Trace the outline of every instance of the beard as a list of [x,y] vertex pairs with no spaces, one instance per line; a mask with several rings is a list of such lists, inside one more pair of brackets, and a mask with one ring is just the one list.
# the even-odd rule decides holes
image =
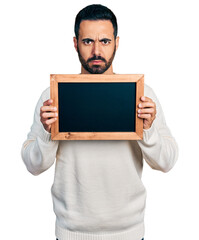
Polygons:
[[[116,45],[115,45],[113,53],[111,57],[108,61],[105,59],[103,57],[94,55],[93,57],[88,59],[89,60],[85,60],[80,53],[78,46],[77,47],[77,48],[79,59],[82,65],[85,70],[92,74],[102,74],[106,71],[108,70],[111,65],[115,55],[116,49]],[[104,62],[106,64],[102,66],[100,65],[92,65],[90,68],[89,63],[90,62],[94,60],[100,60]]]

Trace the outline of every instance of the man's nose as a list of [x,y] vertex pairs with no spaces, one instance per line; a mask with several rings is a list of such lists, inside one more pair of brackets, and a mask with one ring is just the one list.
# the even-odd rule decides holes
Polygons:
[[93,55],[99,56],[101,54],[100,49],[100,44],[98,41],[94,42],[92,51],[93,50],[92,54],[93,52]]

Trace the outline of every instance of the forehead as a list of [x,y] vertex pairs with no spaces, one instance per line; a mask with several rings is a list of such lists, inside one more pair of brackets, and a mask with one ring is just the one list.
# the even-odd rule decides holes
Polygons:
[[108,37],[113,38],[114,36],[114,29],[112,24],[110,20],[83,20],[80,24],[79,32],[79,36],[83,38],[86,37],[96,37],[94,36]]

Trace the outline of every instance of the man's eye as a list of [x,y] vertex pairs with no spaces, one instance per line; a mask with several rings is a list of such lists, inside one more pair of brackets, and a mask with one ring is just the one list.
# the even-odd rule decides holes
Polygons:
[[85,40],[83,41],[85,45],[89,45],[93,42],[90,40]]
[[102,40],[102,43],[105,45],[107,45],[111,42],[108,40]]

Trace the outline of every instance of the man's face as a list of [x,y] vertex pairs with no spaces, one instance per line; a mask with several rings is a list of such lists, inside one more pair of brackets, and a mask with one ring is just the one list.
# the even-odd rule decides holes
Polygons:
[[80,23],[79,35],[78,39],[78,43],[75,37],[74,40],[75,47],[78,53],[79,59],[81,63],[83,68],[88,72],[94,74],[101,74],[112,68],[112,63],[118,46],[119,38],[114,39],[114,29],[111,21],[107,20],[100,20],[94,21],[89,20],[85,20]]

